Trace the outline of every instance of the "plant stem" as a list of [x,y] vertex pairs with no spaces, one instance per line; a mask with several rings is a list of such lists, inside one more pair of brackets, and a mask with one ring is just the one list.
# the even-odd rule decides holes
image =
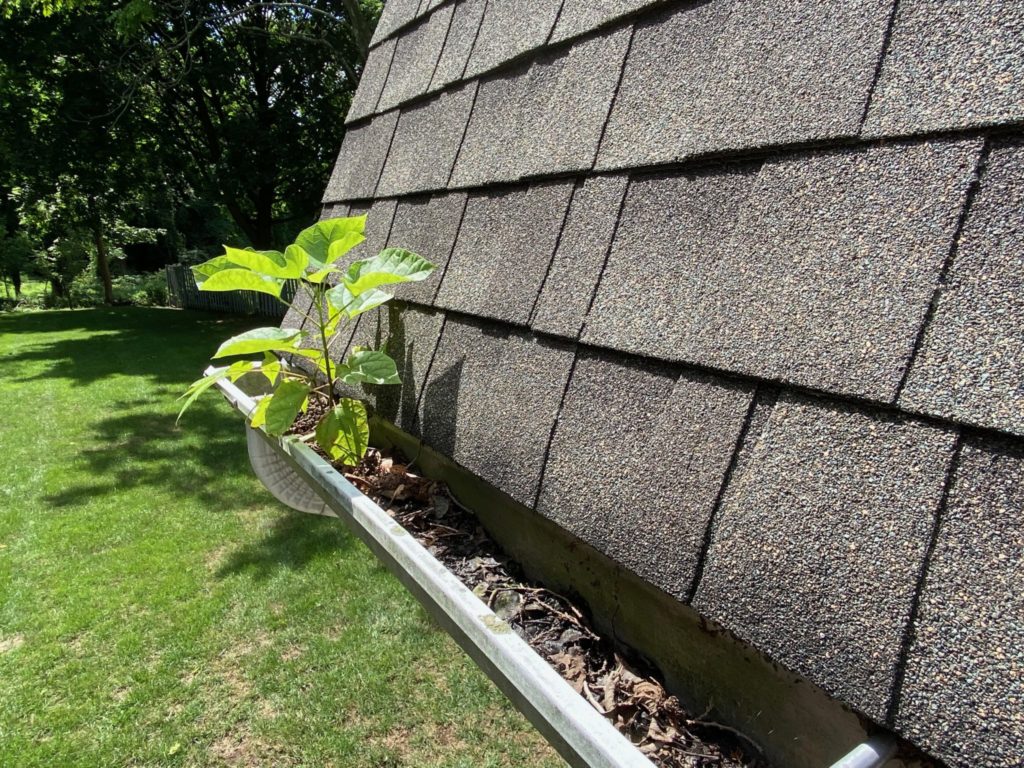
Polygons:
[[319,318],[318,326],[320,333],[324,358],[327,379],[329,404],[333,408],[336,404],[334,389],[334,382],[328,345],[326,334],[326,324],[324,316],[324,307],[325,293],[322,282],[317,288],[317,307]]

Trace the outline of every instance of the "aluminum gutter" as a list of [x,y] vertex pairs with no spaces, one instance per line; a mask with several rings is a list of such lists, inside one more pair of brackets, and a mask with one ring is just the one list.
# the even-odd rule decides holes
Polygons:
[[[326,503],[398,578],[547,739],[570,765],[580,768],[652,768],[653,764],[580,695],[497,615],[376,504],[350,484],[332,466],[301,441],[290,439],[277,440],[261,430],[253,430],[304,478]],[[223,378],[216,384],[226,399],[247,417],[256,402],[233,383]]]
[[879,768],[883,765],[895,754],[897,746],[895,740],[890,736],[881,734],[859,745],[838,761],[833,764],[830,768]]

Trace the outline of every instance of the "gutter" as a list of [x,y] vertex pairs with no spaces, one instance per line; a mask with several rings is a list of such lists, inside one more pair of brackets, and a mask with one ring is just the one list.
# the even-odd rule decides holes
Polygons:
[[[274,457],[280,467],[269,480],[277,497],[282,476],[294,472],[316,493],[323,505],[316,514],[331,514],[342,519],[404,585],[537,728],[569,764],[578,768],[653,768],[653,764],[586,701],[518,635],[381,508],[352,485],[325,460],[299,440],[273,438],[261,430],[249,429],[250,453],[258,476],[269,458]],[[233,383],[223,378],[215,384],[234,407],[247,417],[257,403]]]
[[[373,501],[358,490],[314,450],[295,438],[276,438],[246,425],[249,459],[258,478],[277,500],[300,512],[341,518],[399,580],[568,762],[574,768],[654,768],[654,764],[572,688],[555,670],[470,590]],[[895,738],[884,733],[856,746],[829,768],[881,768],[897,751]],[[234,383],[223,378],[215,384],[224,396],[247,420],[257,402]],[[212,366],[203,372],[208,375],[219,370]]]

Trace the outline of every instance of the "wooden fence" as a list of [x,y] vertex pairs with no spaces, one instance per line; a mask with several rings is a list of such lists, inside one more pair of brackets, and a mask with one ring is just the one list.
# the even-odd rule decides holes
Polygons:
[[[273,297],[267,294],[250,291],[203,292],[198,289],[191,269],[183,265],[167,265],[166,270],[169,302],[178,308],[249,315],[258,315],[279,318],[283,317],[287,308]],[[294,295],[297,286],[294,281],[287,281],[282,292],[282,298],[289,302]]]

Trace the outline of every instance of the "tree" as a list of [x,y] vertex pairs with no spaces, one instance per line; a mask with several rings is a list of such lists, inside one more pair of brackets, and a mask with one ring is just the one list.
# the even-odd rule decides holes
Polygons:
[[181,2],[177,0],[130,0],[113,18],[126,43],[125,65],[131,76],[122,98],[125,110],[135,110],[140,102],[150,108],[150,126],[164,148],[173,150],[168,161],[194,191],[219,200],[254,247],[270,248],[280,233],[291,234],[315,216],[320,195],[343,134],[343,120],[362,70],[370,35],[380,11],[380,0],[323,0],[314,3],[270,2]]

